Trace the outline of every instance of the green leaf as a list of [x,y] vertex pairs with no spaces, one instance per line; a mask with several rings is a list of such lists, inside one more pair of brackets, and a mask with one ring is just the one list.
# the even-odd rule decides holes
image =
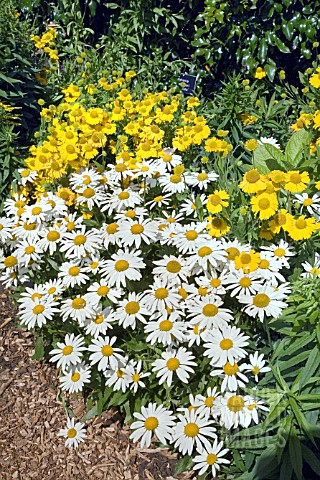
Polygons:
[[98,415],[99,415],[98,406],[97,404],[89,410],[83,417],[81,420],[81,422],[85,422]]
[[300,386],[302,387],[313,375],[319,367],[320,363],[320,358],[319,349],[316,345],[309,353],[309,357],[307,362],[304,368],[303,368],[300,380]]
[[176,465],[174,473],[174,475],[178,475],[189,469],[193,464],[192,457],[188,455],[180,459]]
[[292,434],[289,440],[289,445],[290,461],[292,465],[293,469],[298,480],[303,480],[302,473],[302,455],[301,444],[299,438],[295,435],[297,434]]
[[262,174],[268,174],[270,170],[266,163],[267,160],[270,159],[270,155],[266,149],[264,145],[259,145],[253,152],[253,167],[257,170]]
[[272,64],[271,63],[269,58],[269,63],[265,65],[265,67],[264,68],[267,74],[270,81],[273,81],[275,74],[276,70],[276,66]]
[[270,445],[275,444],[276,438],[278,437],[274,436],[268,436],[268,437],[240,440],[231,442],[228,448],[233,449],[258,449],[267,447]]
[[306,446],[302,444],[302,453],[303,457],[308,464],[315,473],[320,477],[320,462],[316,455]]
[[278,38],[280,37],[274,36],[274,38],[275,44],[282,53],[290,53],[290,49]]
[[290,139],[287,145],[285,152],[286,161],[290,163],[294,169],[298,164],[301,156],[306,146],[309,145],[310,139],[310,134],[306,130],[302,129],[293,134]]
[[41,360],[44,356],[44,348],[43,337],[41,336],[39,336],[36,341],[35,350],[35,352],[32,358],[33,359],[37,360]]
[[293,468],[291,463],[290,458],[289,452],[286,452],[282,459],[280,471],[280,476],[279,480],[291,480],[293,471]]

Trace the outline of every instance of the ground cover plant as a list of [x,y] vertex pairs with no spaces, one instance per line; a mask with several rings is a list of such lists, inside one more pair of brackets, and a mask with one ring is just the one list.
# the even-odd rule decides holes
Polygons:
[[[61,392],[84,393],[89,411],[83,419],[75,419],[70,411],[66,427],[59,432],[69,446],[76,446],[85,439],[85,420],[112,406],[118,406],[126,422],[132,423],[132,440],[149,447],[152,440],[176,449],[183,455],[176,472],[193,467],[203,479],[210,472],[223,478],[266,478],[265,465],[270,464],[268,478],[305,478],[320,471],[314,449],[318,447],[319,385],[319,326],[318,309],[320,177],[316,139],[310,123],[299,120],[279,149],[277,139],[261,138],[263,113],[258,123],[241,103],[229,120],[230,133],[219,119],[207,117],[208,105],[195,97],[185,98],[175,91],[141,91],[132,70],[119,75],[109,72],[94,81],[66,84],[55,104],[43,106],[41,127],[20,172],[19,187],[6,202],[0,223],[2,283],[14,289],[22,324],[37,334],[35,358],[51,360],[58,367]],[[317,71],[309,79],[314,111],[312,119],[316,119]]]

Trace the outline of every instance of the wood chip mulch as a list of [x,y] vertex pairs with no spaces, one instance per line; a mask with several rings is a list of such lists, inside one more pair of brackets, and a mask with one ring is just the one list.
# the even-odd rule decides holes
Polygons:
[[[165,449],[157,448],[141,449],[129,441],[130,430],[127,426],[123,426],[120,417],[115,410],[106,412],[101,416],[88,421],[87,436],[86,442],[81,444],[78,449],[69,449],[64,446],[64,439],[57,436],[60,428],[65,428],[67,414],[58,396],[56,367],[33,360],[34,348],[33,335],[17,326],[14,307],[3,291],[0,294],[0,480],[93,480],[97,479],[112,480],[185,480],[193,478],[192,472],[187,472],[178,476],[172,476],[178,457]],[[70,406],[78,420],[85,414],[85,406],[81,396],[72,396]]]

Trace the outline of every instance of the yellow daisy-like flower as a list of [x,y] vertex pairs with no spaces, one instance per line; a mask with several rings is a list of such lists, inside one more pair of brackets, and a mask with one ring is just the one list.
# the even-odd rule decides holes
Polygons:
[[266,77],[266,72],[262,67],[258,67],[255,72],[254,74],[254,78],[260,79],[264,79],[262,78]]
[[296,193],[301,192],[307,188],[307,184],[311,181],[310,180],[308,173],[306,172],[299,173],[299,171],[289,171],[286,175],[286,182],[284,186],[285,189],[291,192]]
[[263,193],[251,199],[252,210],[256,215],[259,214],[259,218],[262,220],[270,218],[271,216],[275,214],[278,208],[278,202],[277,195],[273,193],[271,194]]
[[247,193],[254,194],[265,189],[267,185],[266,184],[265,176],[260,174],[256,169],[252,169],[254,170],[250,170],[244,174],[243,179],[240,183],[239,186],[243,192]]
[[296,241],[310,238],[314,232],[320,228],[320,225],[316,223],[316,219],[312,217],[310,218],[306,218],[305,215],[301,215],[297,220],[293,218],[288,227],[287,230],[291,238]]
[[274,215],[273,219],[268,223],[269,228],[274,235],[279,233],[282,228],[284,231],[288,231],[288,227],[293,219],[292,215],[288,213],[286,209],[281,209],[278,213]]
[[272,239],[274,236],[271,230],[267,228],[263,227],[260,230],[259,234],[259,238],[269,241],[272,240]]
[[250,139],[245,142],[245,148],[249,151],[254,151],[258,146],[259,145],[257,140],[255,139]]
[[281,171],[282,170],[273,170],[267,175],[268,177],[272,182],[275,188],[280,188],[280,186],[282,186],[286,180],[286,173]]
[[244,273],[249,273],[254,271],[258,269],[259,268],[260,260],[260,254],[254,250],[250,250],[250,252],[242,252],[234,258],[235,266],[236,269],[238,270],[242,269]]
[[244,126],[250,125],[256,122],[258,119],[256,116],[252,115],[249,114],[245,112],[246,113],[239,114],[238,117],[241,121]]
[[319,67],[316,69],[317,73],[312,74],[310,78],[309,77],[309,82],[313,87],[317,89],[320,88],[320,69]]
[[230,204],[226,201],[230,198],[226,191],[222,190],[220,191],[216,190],[215,189],[214,194],[209,195],[206,206],[207,210],[211,213],[215,214],[221,212],[223,207],[225,207],[229,205]]
[[295,124],[290,125],[290,128],[294,131],[298,131],[302,129],[306,126],[308,126],[310,125],[314,115],[310,114],[301,113],[300,117],[298,119]]
[[230,226],[227,225],[227,224],[222,218],[209,216],[207,219],[208,223],[206,227],[210,236],[215,237],[220,237],[224,235],[230,230]]
[[200,105],[200,102],[198,97],[190,97],[187,101],[187,105],[189,109],[196,107]]
[[315,185],[315,188],[318,190],[320,190],[320,181],[317,181]]

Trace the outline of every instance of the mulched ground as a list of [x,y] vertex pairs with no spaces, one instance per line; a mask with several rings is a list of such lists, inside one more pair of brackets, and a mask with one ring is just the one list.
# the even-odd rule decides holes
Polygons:
[[[60,428],[65,428],[66,414],[58,395],[56,369],[52,366],[31,359],[34,353],[34,343],[32,334],[19,328],[16,323],[14,307],[2,290],[0,296],[0,480],[92,480],[99,479],[110,480],[185,480],[193,478],[191,471],[176,477],[172,476],[178,458],[165,449],[139,449],[129,441],[130,432],[128,427],[122,426],[120,417],[115,410],[105,412],[102,416],[88,421],[87,440],[75,450],[65,448],[64,439],[57,436]],[[81,396],[72,397],[70,406],[79,420],[86,410]]]

